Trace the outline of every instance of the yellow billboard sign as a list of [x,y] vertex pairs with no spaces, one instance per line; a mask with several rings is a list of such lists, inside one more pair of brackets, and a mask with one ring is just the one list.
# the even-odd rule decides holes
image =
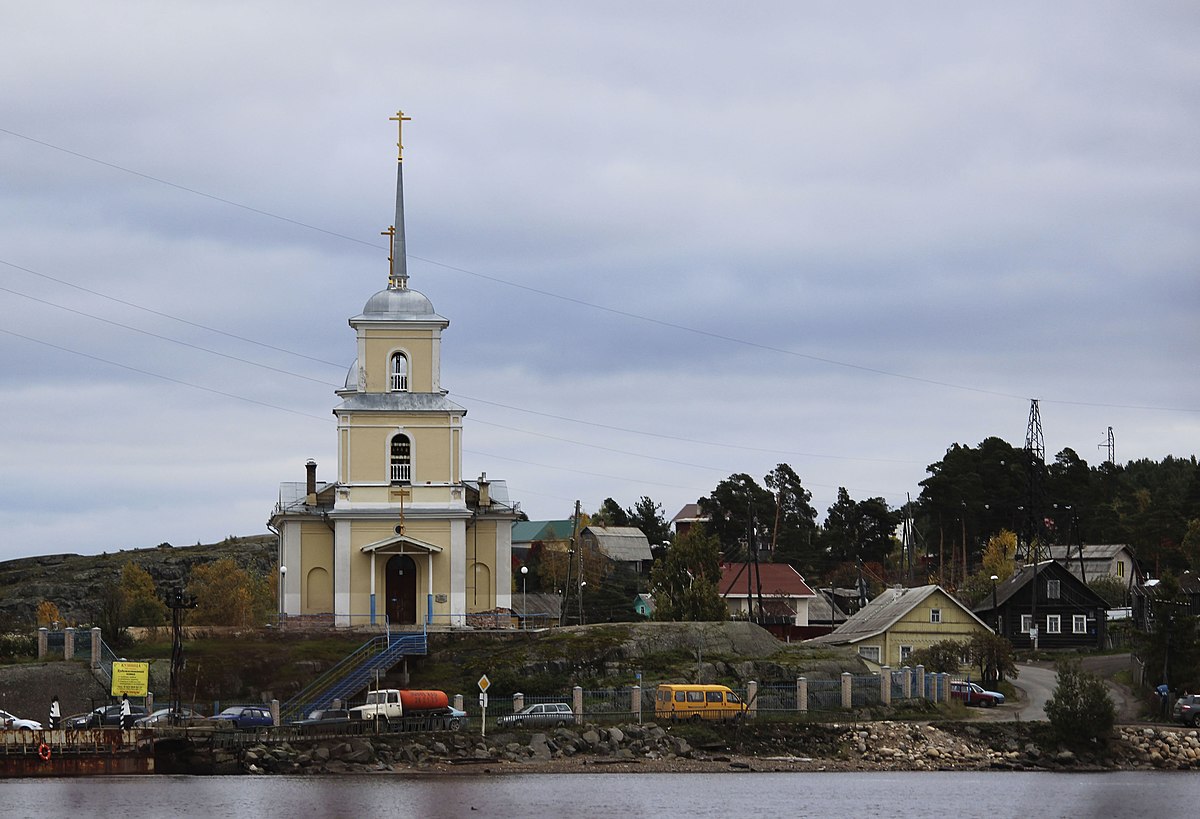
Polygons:
[[132,697],[145,697],[148,693],[149,662],[114,661],[112,665],[112,695],[118,697],[124,695]]

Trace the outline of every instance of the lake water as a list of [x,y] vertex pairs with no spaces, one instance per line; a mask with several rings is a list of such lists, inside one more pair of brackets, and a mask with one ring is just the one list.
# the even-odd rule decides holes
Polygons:
[[47,817],[152,817],[222,819],[229,817],[433,817],[690,817],[893,817],[908,816],[992,819],[1011,817],[1090,819],[1137,817],[1156,819],[1194,815],[1200,800],[1200,777],[1193,773],[1128,772],[1093,774],[1002,772],[960,773],[869,773],[566,774],[436,775],[393,774],[350,776],[111,777],[7,780],[0,787],[0,816],[43,819]]

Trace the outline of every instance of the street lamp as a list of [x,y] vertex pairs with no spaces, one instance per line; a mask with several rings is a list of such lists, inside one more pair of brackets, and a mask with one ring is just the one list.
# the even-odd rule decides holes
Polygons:
[[1001,620],[1000,615],[997,609],[997,586],[998,576],[994,574],[990,577],[992,586],[993,608],[993,612],[997,622],[996,632],[999,636],[1001,629]]
[[522,619],[521,617],[522,628],[526,628],[527,601],[526,594],[526,577],[528,573],[528,566],[522,566],[520,570],[522,578]]
[[282,619],[285,613],[284,598],[284,582],[287,570],[287,566],[281,565],[279,569],[280,578],[278,594],[279,594],[279,605],[280,619]]

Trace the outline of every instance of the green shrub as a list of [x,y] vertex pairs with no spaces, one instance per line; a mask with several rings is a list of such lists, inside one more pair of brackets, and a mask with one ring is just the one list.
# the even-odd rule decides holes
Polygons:
[[1069,658],[1060,661],[1057,668],[1057,684],[1053,695],[1046,705],[1045,710],[1050,723],[1060,738],[1067,742],[1075,744],[1106,738],[1111,734],[1116,717],[1115,707],[1102,680],[1092,674],[1082,671],[1078,658]]

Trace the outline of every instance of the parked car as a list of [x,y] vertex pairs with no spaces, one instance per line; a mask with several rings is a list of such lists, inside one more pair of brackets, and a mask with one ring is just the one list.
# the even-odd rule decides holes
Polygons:
[[1194,727],[1200,724],[1200,695],[1192,695],[1185,695],[1176,700],[1172,712],[1172,720]]
[[570,705],[566,703],[539,703],[527,707],[517,713],[500,717],[497,721],[497,725],[502,727],[531,726],[561,726],[575,721],[574,714]]
[[334,725],[342,723],[348,723],[351,719],[349,709],[317,709],[310,712],[306,718],[292,721],[291,725],[299,727],[330,725]]
[[42,724],[38,721],[19,718],[12,714],[6,711],[0,710],[0,722],[5,730],[18,730],[22,729],[39,731],[43,729]]
[[[121,704],[116,704],[99,707],[88,713],[69,717],[64,721],[64,726],[69,729],[108,728],[119,728],[121,720]],[[147,715],[147,709],[143,706],[130,704],[130,714],[134,721]]]
[[447,717],[444,724],[450,730],[456,731],[466,726],[468,720],[466,712],[451,706]]
[[158,709],[148,715],[138,718],[134,720],[134,727],[138,728],[153,727],[161,727],[188,722],[192,720],[204,718],[201,714],[187,707],[182,707],[176,712],[169,708]]
[[274,725],[272,714],[268,708],[261,706],[230,706],[210,719],[219,725],[230,725],[237,729],[244,729],[264,727],[270,727]]
[[987,690],[975,683],[960,681],[950,681],[950,693],[952,698],[963,702],[968,706],[975,705],[981,707],[994,707],[1004,703],[1006,697],[1001,693]]

